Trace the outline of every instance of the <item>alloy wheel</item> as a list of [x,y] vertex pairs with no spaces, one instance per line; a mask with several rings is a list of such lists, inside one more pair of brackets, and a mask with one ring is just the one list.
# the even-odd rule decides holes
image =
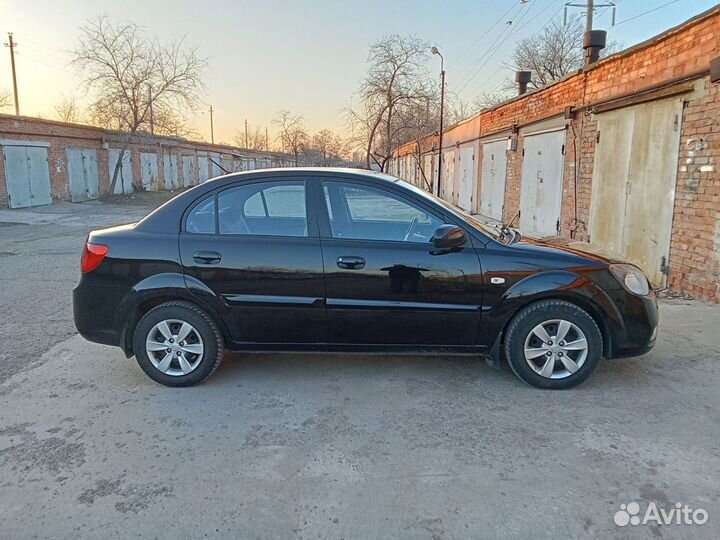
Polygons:
[[156,324],[147,335],[146,344],[147,355],[154,367],[164,374],[172,376],[185,376],[195,370],[202,361],[204,350],[203,342],[199,332],[190,324],[184,321],[176,319],[167,319]]
[[524,354],[527,364],[540,376],[552,379],[563,379],[569,377],[580,369],[588,356],[588,344],[585,335],[579,327],[573,323],[563,319],[553,319],[541,323],[534,327],[526,338],[524,346]]

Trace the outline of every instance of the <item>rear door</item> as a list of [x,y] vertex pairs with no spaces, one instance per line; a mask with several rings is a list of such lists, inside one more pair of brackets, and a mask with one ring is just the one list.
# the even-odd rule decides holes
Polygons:
[[317,195],[326,281],[328,337],[330,343],[360,345],[394,345],[467,346],[474,345],[480,321],[481,289],[481,274],[478,256],[469,241],[464,247],[448,250],[436,250],[429,241],[437,227],[444,223],[443,214],[400,191],[383,188],[374,183],[357,180],[327,179]]
[[299,176],[245,182],[219,190],[201,200],[189,210],[180,238],[181,257],[188,287],[214,304],[228,322],[233,341],[267,344],[320,343],[325,341],[324,281],[321,249],[314,212],[307,198],[306,180]]

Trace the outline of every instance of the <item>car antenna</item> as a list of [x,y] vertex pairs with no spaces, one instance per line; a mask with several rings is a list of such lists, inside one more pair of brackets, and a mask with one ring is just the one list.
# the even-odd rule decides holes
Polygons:
[[506,235],[509,231],[510,233],[510,228],[517,218],[518,218],[520,214],[520,210],[518,210],[512,218],[507,224],[503,223],[500,228],[502,233]]

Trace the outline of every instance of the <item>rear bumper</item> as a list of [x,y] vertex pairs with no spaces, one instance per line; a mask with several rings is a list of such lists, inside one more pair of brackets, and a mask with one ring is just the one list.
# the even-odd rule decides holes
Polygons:
[[75,326],[79,334],[89,341],[107,345],[121,346],[121,330],[115,327],[115,309],[111,306],[116,305],[108,296],[108,287],[94,287],[81,282],[73,291],[73,313]]

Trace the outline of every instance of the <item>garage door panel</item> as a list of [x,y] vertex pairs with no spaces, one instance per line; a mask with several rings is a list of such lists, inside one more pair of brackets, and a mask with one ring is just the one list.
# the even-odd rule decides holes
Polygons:
[[26,147],[20,146],[7,146],[3,148],[5,165],[6,177],[10,208],[19,208],[32,206],[32,202],[28,170]]
[[481,194],[479,210],[482,215],[499,221],[502,220],[502,216],[504,201],[507,161],[506,141],[502,140],[483,144],[483,158],[481,182]]
[[140,153],[141,165],[141,181],[145,191],[150,191],[155,190],[155,186],[157,186],[158,170],[158,165],[157,154],[153,153]]
[[626,185],[629,169],[634,115],[616,110],[601,117],[598,121],[598,128],[601,132],[601,138],[596,147],[593,175],[591,217],[591,240],[616,253],[622,252],[623,220],[618,218],[618,212],[624,212],[626,201]]
[[458,206],[467,211],[471,211],[473,197],[472,196],[475,184],[474,160],[475,152],[471,145],[466,147],[461,147],[459,151],[458,193]]
[[556,131],[525,136],[524,141],[524,154],[522,167],[520,228],[525,233],[531,236],[547,236],[556,235],[561,211],[565,129]]
[[67,148],[66,152],[70,194],[72,202],[80,202],[88,200],[97,199],[99,195],[99,182],[97,164],[97,153],[95,149],[79,148]]
[[163,157],[164,183],[165,189],[171,190],[179,187],[177,156],[178,155],[166,153]]
[[[113,194],[128,194],[134,192],[133,177],[133,173],[131,163],[131,155],[129,151],[124,151]],[[108,160],[109,179],[111,183],[115,172],[115,168],[120,155],[120,149],[109,149]]]

